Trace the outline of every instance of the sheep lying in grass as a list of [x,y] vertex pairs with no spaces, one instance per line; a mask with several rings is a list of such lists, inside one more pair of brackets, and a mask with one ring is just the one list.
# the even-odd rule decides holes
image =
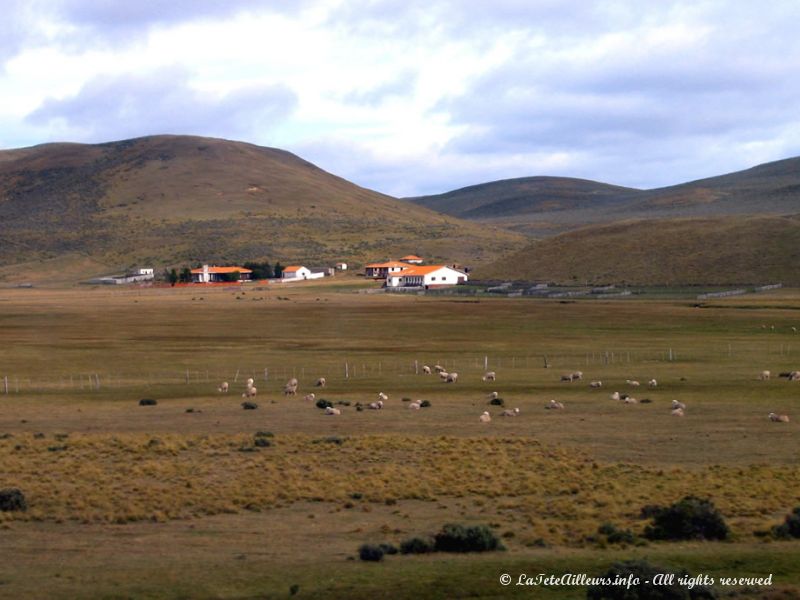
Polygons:
[[562,382],[572,382],[573,380],[573,374],[571,373],[569,374],[565,374],[561,375],[560,380]]
[[229,390],[229,383],[227,382],[222,382],[218,387],[218,392],[223,393],[227,393]]
[[789,423],[789,416],[784,414],[780,415],[772,412],[768,414],[770,421],[775,422]]
[[421,406],[421,401],[418,400],[413,402],[409,403],[408,408],[412,410],[420,410]]
[[331,415],[335,416],[341,414],[341,410],[337,408],[331,407],[330,406],[325,408],[325,414],[327,415]]
[[548,404],[546,406],[545,404],[545,409],[564,409],[564,404],[555,400],[550,400]]
[[443,366],[436,364],[438,365],[434,365],[433,369],[438,373],[444,372],[445,370]]
[[514,417],[518,416],[520,412],[520,408],[515,408],[513,409],[507,409],[501,412],[501,416],[506,417]]
[[601,388],[603,384],[602,385],[602,381],[597,380],[589,382],[589,387],[592,388]]
[[457,382],[458,378],[458,373],[453,372],[448,374],[445,380],[445,382],[449,383],[453,383]]
[[489,371],[484,374],[482,378],[483,381],[496,381],[496,373],[493,371]]
[[629,386],[636,387],[640,386],[640,382],[635,380],[626,380],[626,382]]
[[620,393],[616,391],[610,395],[610,398],[615,401],[619,401],[621,398]]
[[685,410],[687,406],[683,403],[673,399],[672,402],[671,407],[674,411],[674,409],[678,409]]
[[769,380],[771,377],[771,372],[768,370],[764,370],[759,374],[758,379],[762,381]]
[[625,396],[621,401],[625,404],[638,404],[639,402],[636,398],[629,396]]
[[422,370],[423,374],[431,374],[431,370],[430,366],[426,365],[423,365]]
[[315,386],[318,387],[325,387],[326,385],[326,380],[324,377],[320,377],[315,383]]
[[304,396],[304,400],[309,401],[314,401],[316,397],[314,393],[310,393]]
[[684,411],[684,409],[679,407],[680,408],[675,408],[671,410],[671,415],[674,416],[679,417],[683,417],[685,416]]
[[482,423],[487,423],[491,422],[491,417],[489,413],[490,412],[485,411],[480,415],[479,420]]
[[648,381],[648,385],[649,387],[654,388],[658,386],[657,380],[654,378]]
[[384,401],[388,401],[388,397],[385,393],[381,392],[378,395],[378,400],[383,402]]
[[380,401],[370,403],[367,408],[374,410],[378,410],[382,409],[384,405],[382,400],[378,400]]

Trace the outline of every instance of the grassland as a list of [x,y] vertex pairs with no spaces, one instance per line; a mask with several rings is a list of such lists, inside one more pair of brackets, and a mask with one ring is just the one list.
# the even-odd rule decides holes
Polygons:
[[[525,299],[462,299],[366,294],[356,279],[287,287],[42,290],[0,290],[0,377],[8,376],[9,394],[0,387],[0,487],[19,486],[31,505],[26,513],[0,513],[0,596],[22,598],[284,598],[296,584],[299,598],[525,597],[580,598],[583,589],[504,588],[497,583],[500,573],[599,573],[617,558],[646,557],[657,564],[715,575],[775,575],[771,590],[728,589],[745,598],[792,598],[800,594],[800,543],[772,541],[760,535],[800,503],[800,459],[797,422],[770,424],[767,412],[794,413],[800,386],[782,379],[756,381],[762,368],[777,372],[800,368],[800,296],[791,289],[753,298],[717,300],[704,309],[682,300],[556,301]],[[606,521],[641,534],[643,505],[671,503],[688,493],[711,498],[727,518],[734,539],[723,543],[649,543],[643,546],[609,546],[596,538],[597,527]],[[491,524],[509,550],[493,555],[392,557],[376,565],[349,560],[363,542],[392,542],[430,533],[452,521]],[[611,390],[628,391],[624,380],[656,377],[659,387],[634,392],[652,403],[626,406],[609,400]],[[521,416],[478,423],[493,390]],[[417,372],[420,365],[437,363],[461,374],[453,386]],[[342,416],[329,417],[300,397],[310,391],[342,406]],[[240,406],[244,378],[256,379],[258,410],[245,412]],[[384,410],[356,412],[354,403],[373,401],[381,390],[390,396]],[[302,380],[299,398],[284,398],[281,384],[292,375]],[[688,404],[686,418],[671,418],[668,406],[674,397]],[[431,408],[409,411],[403,398],[429,399]],[[560,383],[560,373],[583,370],[584,382]],[[485,359],[498,374],[497,383],[481,382]],[[564,412],[542,409],[551,397],[565,403]],[[255,446],[258,431],[273,433],[269,446]],[[233,384],[228,396],[215,391],[223,379]],[[324,391],[310,385],[320,375],[329,381]],[[589,390],[587,379],[602,379],[603,390]],[[158,406],[138,407],[144,397],[158,399]]]

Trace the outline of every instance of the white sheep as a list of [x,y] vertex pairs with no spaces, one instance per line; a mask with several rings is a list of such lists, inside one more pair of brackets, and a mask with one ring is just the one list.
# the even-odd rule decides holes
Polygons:
[[257,394],[257,388],[255,387],[248,387],[242,395],[243,398],[248,398],[255,397]]
[[564,404],[555,400],[550,400],[548,404],[544,407],[547,409],[564,409]]
[[626,380],[626,383],[631,386],[633,387],[637,387],[640,386],[640,382],[635,380]]
[[421,402],[419,400],[412,402],[408,405],[408,409],[415,410],[420,410],[421,406]]
[[583,372],[579,371],[577,371],[572,373],[572,379],[575,380],[581,380],[583,377]]
[[291,378],[293,379],[288,380],[284,387],[284,395],[296,395],[298,386],[298,380],[295,378]]
[[369,409],[375,410],[379,410],[383,408],[383,401],[379,400],[380,401],[370,403],[368,406]]
[[561,375],[560,380],[562,382],[572,382],[573,380],[573,374],[571,373],[569,374],[565,374]]
[[326,385],[326,380],[324,377],[320,377],[315,383],[315,386],[320,387],[325,387]]
[[674,399],[672,401],[671,407],[674,411],[674,409],[679,409],[683,410],[687,409],[685,404]]
[[449,375],[450,374],[445,371],[439,371],[438,373],[441,380],[446,381],[449,376]]
[[227,381],[221,383],[218,388],[218,392],[223,393],[227,393],[229,390],[229,384]]
[[672,416],[683,417],[685,416],[683,408],[678,407],[671,410],[671,414]]
[[628,396],[627,396],[621,401],[625,404],[636,404],[640,402],[636,399],[636,398]]
[[438,373],[444,372],[445,370],[443,366],[436,364],[438,365],[434,365],[434,370]]
[[431,374],[431,370],[430,366],[426,365],[423,365],[422,370],[424,374]]
[[378,395],[379,402],[380,401],[388,401],[388,397],[385,393],[381,392]]
[[619,401],[621,399],[620,394],[617,390],[610,395],[610,398],[615,401]]
[[452,372],[454,373],[449,373],[446,379],[444,380],[448,383],[453,383],[457,382],[458,377],[458,373]]
[[771,377],[771,372],[768,370],[762,370],[758,377],[759,380],[764,381],[769,380]]
[[496,400],[499,396],[498,392],[494,391],[490,393],[488,397],[489,400]]
[[654,388],[658,386],[657,380],[654,378],[648,381],[648,385],[649,387]]
[[788,423],[789,421],[789,416],[784,414],[785,415],[779,415],[773,412],[769,413],[769,417],[770,421],[775,422],[779,422]]
[[800,371],[791,371],[789,375],[789,380],[792,381],[800,381]]
[[519,408],[516,408],[512,409],[507,409],[503,411],[502,410],[501,416],[506,417],[516,417],[520,413],[520,409]]
[[316,399],[314,398],[316,398],[314,393],[310,393],[304,396],[304,400],[312,402]]
[[337,408],[331,407],[326,407],[325,410],[325,414],[328,415],[339,415],[341,414],[341,410]]
[[489,371],[484,374],[482,378],[483,381],[496,381],[496,373],[493,371]]
[[491,422],[491,417],[489,413],[490,412],[485,411],[479,416],[479,421],[483,423],[487,423]]
[[594,388],[601,388],[602,386],[602,381],[596,380],[595,381],[591,381],[589,384],[589,387]]
[[252,378],[248,378],[246,381],[246,387],[248,388],[252,387],[254,383],[254,379]]

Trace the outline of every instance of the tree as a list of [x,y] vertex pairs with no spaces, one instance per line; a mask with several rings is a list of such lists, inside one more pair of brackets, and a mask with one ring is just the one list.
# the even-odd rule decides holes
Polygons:
[[278,260],[275,265],[273,271],[275,279],[276,278],[280,278],[282,275],[284,268],[280,263]]
[[170,282],[171,286],[175,286],[178,281],[179,281],[179,277],[177,272],[175,268],[173,268],[169,271],[168,276],[168,281]]
[[190,283],[192,280],[192,276],[191,269],[185,266],[181,271],[179,278],[180,283]]

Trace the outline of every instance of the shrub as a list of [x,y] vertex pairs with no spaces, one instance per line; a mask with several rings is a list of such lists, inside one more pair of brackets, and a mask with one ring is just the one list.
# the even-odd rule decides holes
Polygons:
[[489,402],[490,405],[499,406],[504,406],[504,400],[505,399],[497,397],[499,398],[492,398]]
[[379,548],[383,551],[385,555],[396,555],[398,552],[398,548],[391,544],[384,543],[379,544]]
[[241,403],[242,408],[245,410],[254,410],[258,408],[258,405],[254,402],[246,401]]
[[430,538],[413,537],[404,541],[400,544],[400,554],[421,554],[430,553],[435,551],[435,542]]
[[[690,577],[686,570],[677,573],[663,567],[652,565],[644,560],[615,563],[603,574],[599,576],[609,581],[607,585],[600,584],[591,586],[587,589],[587,600],[712,600],[718,598],[717,593],[711,588],[700,586],[695,586],[690,589],[685,585],[681,585],[678,580],[682,577]],[[675,577],[671,585],[665,585],[655,577],[660,574],[668,575],[672,573]],[[629,588],[627,585],[613,584],[614,581],[628,580],[628,578],[638,579],[639,583]]]
[[0,511],[6,512],[17,511],[23,512],[27,510],[27,503],[23,492],[17,488],[8,488],[0,490]]
[[383,560],[384,554],[383,550],[380,546],[365,544],[359,548],[359,556],[362,561],[370,561],[377,562]]
[[420,407],[423,408],[431,407],[431,402],[427,400],[422,400],[420,404]]
[[773,531],[776,537],[785,538],[800,538],[800,507],[796,507],[790,514],[785,517],[784,523],[773,528]]
[[467,526],[456,524],[446,524],[439,533],[435,534],[435,550],[445,552],[479,552],[499,550],[505,549],[499,540],[486,525]]
[[324,399],[320,399],[315,402],[317,408],[324,410],[327,408],[331,407],[334,405],[332,403]]
[[614,525],[610,523],[603,523],[598,529],[598,533],[606,536],[607,543],[614,544],[634,544],[637,540],[637,536],[632,531],[619,529]]
[[254,446],[257,447],[269,447],[273,444],[272,443],[269,439],[262,437],[256,437],[254,440]]
[[687,496],[671,506],[655,511],[652,524],[647,526],[644,533],[645,537],[652,540],[686,540],[697,539],[720,540],[728,539],[729,530],[722,516],[710,500],[701,499],[694,496]]
[[154,399],[144,398],[146,399],[140,399],[139,401],[139,405],[142,406],[153,406],[157,405],[157,401]]

